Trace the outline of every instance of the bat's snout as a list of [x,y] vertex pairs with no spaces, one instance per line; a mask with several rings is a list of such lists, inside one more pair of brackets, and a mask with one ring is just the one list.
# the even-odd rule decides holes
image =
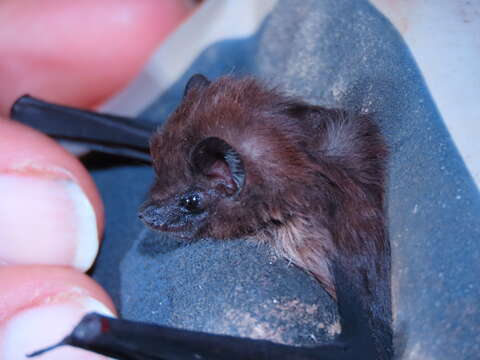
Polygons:
[[160,229],[165,226],[165,218],[163,209],[155,205],[148,205],[139,210],[139,219],[143,222],[148,226],[156,229]]
[[148,226],[158,231],[167,232],[181,232],[189,230],[192,224],[190,223],[189,218],[181,208],[173,204],[161,206],[154,204],[148,204],[142,208],[139,213],[139,218]]

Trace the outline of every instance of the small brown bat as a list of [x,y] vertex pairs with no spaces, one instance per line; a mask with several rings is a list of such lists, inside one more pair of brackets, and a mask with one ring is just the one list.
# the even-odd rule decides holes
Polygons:
[[384,224],[384,190],[387,149],[380,131],[369,116],[342,110],[310,105],[268,88],[252,78],[235,79],[227,76],[212,83],[202,75],[194,75],[187,85],[182,103],[151,139],[151,153],[157,177],[150,196],[140,215],[143,221],[155,230],[171,233],[187,241],[202,238],[226,239],[248,237],[268,244],[284,257],[314,276],[331,296],[338,301],[342,330],[339,340],[346,344],[346,350],[332,349],[325,352],[324,359],[391,359],[393,355],[391,323],[390,276],[390,248]]

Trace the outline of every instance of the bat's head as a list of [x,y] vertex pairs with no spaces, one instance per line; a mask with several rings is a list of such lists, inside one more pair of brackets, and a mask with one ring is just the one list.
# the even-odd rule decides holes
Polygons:
[[[234,148],[219,137],[206,137],[193,146],[185,159],[179,159],[172,170],[161,167],[157,169],[160,173],[151,193],[151,198],[144,206],[140,216],[145,223],[154,229],[171,233],[185,239],[190,239],[202,236],[213,236],[212,227],[218,217],[226,219],[227,215],[231,216],[232,209],[224,208],[228,204],[232,207],[239,203],[242,191],[245,185],[246,174],[242,158]],[[170,174],[174,177],[165,180],[165,174]],[[166,153],[162,156],[171,156],[175,158],[174,154]],[[221,228],[231,227],[226,225]]]
[[254,233],[275,221],[272,214],[279,214],[278,204],[283,202],[287,189],[282,188],[282,184],[288,184],[293,169],[289,162],[301,167],[301,160],[286,137],[283,130],[278,128],[280,119],[273,109],[284,99],[271,91],[262,87],[252,79],[241,79],[223,78],[213,83],[200,75],[196,75],[188,82],[182,103],[153,137],[151,141],[151,153],[157,177],[148,200],[141,209],[140,218],[153,229],[171,233],[185,239],[205,237],[222,238],[238,237]]
[[140,216],[145,223],[156,230],[170,232],[184,239],[192,239],[201,236],[211,236],[211,226],[215,217],[222,216],[222,202],[228,202],[232,205],[237,202],[245,184],[245,168],[239,153],[225,141],[217,137],[207,137],[197,143],[186,153],[182,153],[185,157],[178,158],[178,154],[166,152],[159,155],[171,159],[161,158],[157,163],[157,180],[151,192],[151,198],[144,206]]
[[197,74],[188,81],[182,103],[151,139],[151,153],[157,177],[148,200],[141,211],[140,218],[153,229],[172,233],[184,239],[210,237],[219,239],[241,237],[300,221],[306,225],[312,222],[306,216],[313,214],[324,223],[335,223],[338,204],[346,202],[340,199],[351,194],[356,198],[370,198],[360,193],[377,194],[381,203],[384,153],[383,141],[376,126],[365,116],[354,117],[342,110],[328,109],[303,103],[267,88],[251,78],[236,79],[225,77],[213,82]]

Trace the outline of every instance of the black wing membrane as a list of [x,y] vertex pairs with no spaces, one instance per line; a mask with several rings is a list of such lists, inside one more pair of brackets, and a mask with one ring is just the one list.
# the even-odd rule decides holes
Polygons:
[[155,130],[156,126],[129,118],[100,113],[49,103],[25,94],[15,102],[11,110],[11,118],[36,129],[59,140],[69,141],[82,145],[91,150],[147,162],[151,161],[149,154],[149,139]]

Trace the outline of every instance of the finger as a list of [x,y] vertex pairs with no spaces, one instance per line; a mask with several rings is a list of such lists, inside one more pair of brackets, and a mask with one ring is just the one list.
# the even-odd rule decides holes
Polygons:
[[103,230],[103,207],[100,197],[92,179],[81,163],[48,137],[18,123],[0,118],[0,133],[2,137],[0,144],[0,192],[2,199],[0,203],[0,264],[45,264],[73,266],[80,270],[85,271],[91,266],[98,252],[99,238]]
[[[59,341],[74,328],[83,315],[93,311],[102,313],[110,316],[115,314],[113,303],[105,292],[91,279],[85,275],[75,270],[66,268],[49,266],[17,266],[0,268],[0,359],[16,360],[21,359],[26,359],[25,354],[29,353]],[[80,359],[103,359],[103,357],[68,347],[63,347],[41,357],[42,360],[65,359],[75,360]]]
[[193,1],[183,0],[116,0],[64,2],[53,0],[8,0],[0,2],[0,21],[2,28],[0,35],[0,51],[2,58],[0,65],[0,114],[6,115],[15,99],[26,93],[54,102],[83,107],[91,107],[101,102],[127,83],[140,69],[155,48],[193,9]]

